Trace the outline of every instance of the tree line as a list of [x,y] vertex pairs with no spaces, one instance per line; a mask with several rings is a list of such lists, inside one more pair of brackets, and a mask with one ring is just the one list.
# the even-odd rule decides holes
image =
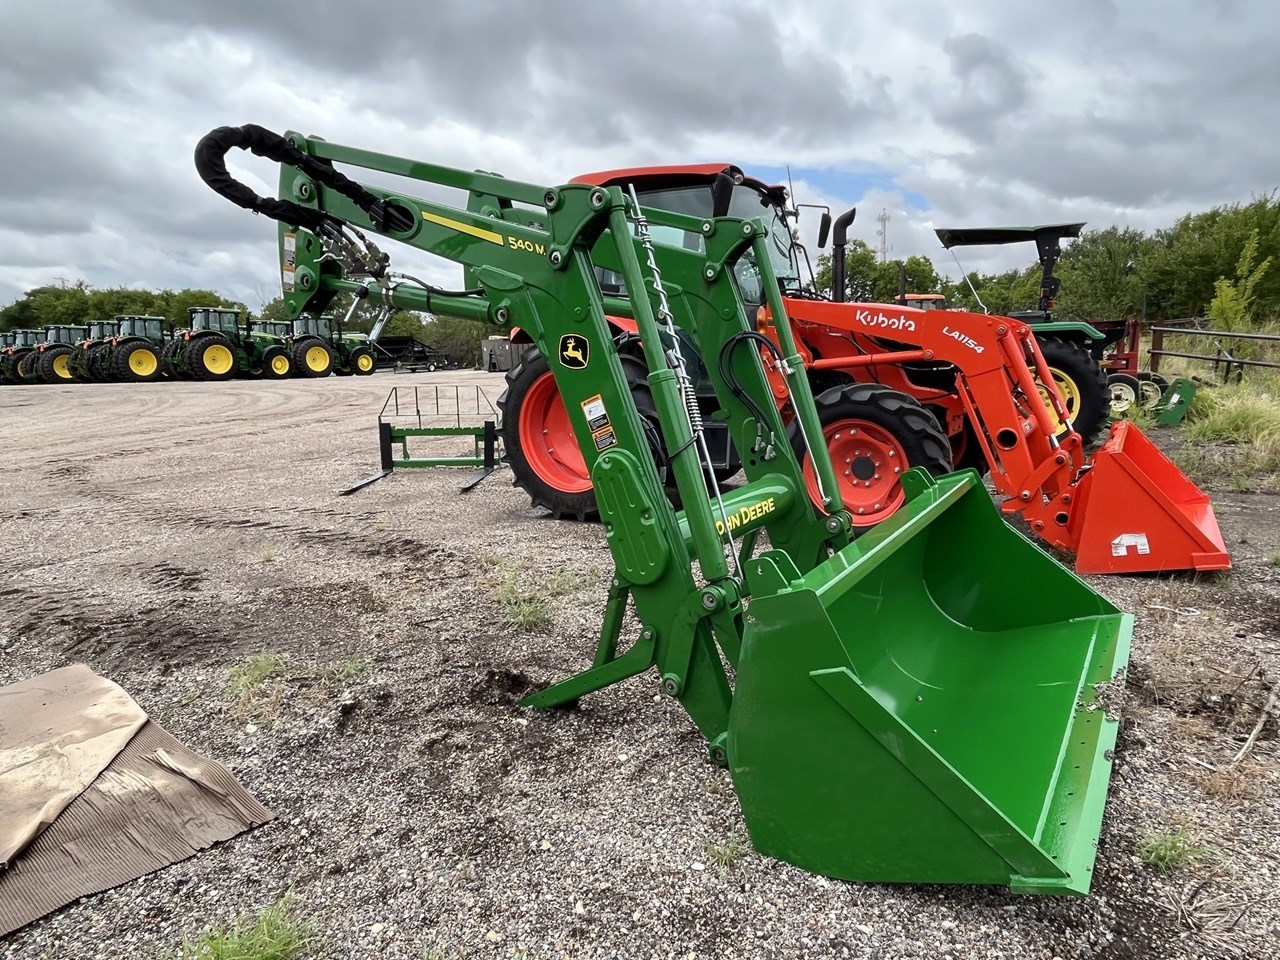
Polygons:
[[[1181,217],[1172,226],[1151,232],[1114,226],[1082,231],[1080,237],[1066,242],[1055,273],[1063,283],[1054,308],[1059,318],[1120,319],[1138,315],[1157,321],[1208,315],[1225,329],[1241,329],[1240,324],[1256,326],[1280,321],[1280,269],[1270,269],[1280,255],[1280,198],[1275,193]],[[1032,245],[1027,244],[1028,266],[992,275],[971,272],[954,280],[938,271],[929,257],[911,256],[904,261],[909,293],[943,293],[951,306],[979,310],[978,297],[993,314],[1036,307],[1041,273]],[[846,298],[853,300],[887,302],[898,294],[897,265],[879,262],[873,249],[863,241],[853,240],[846,249]],[[831,291],[831,256],[823,255],[817,262],[818,288]],[[963,264],[964,249],[956,250]]]
[[[1114,226],[1086,231],[1066,244],[1056,272],[1063,284],[1054,308],[1059,318],[1108,319],[1144,316],[1155,321],[1208,315],[1219,329],[1240,330],[1280,322],[1280,269],[1270,269],[1280,255],[1280,198],[1275,193],[1181,217],[1172,226],[1151,232]],[[165,317],[174,328],[185,328],[189,307],[216,306],[247,310],[244,304],[224,298],[215,291],[194,289],[149,291],[126,288],[94,288],[78,280],[36,287],[0,310],[0,330],[60,324],[79,325],[127,314]],[[1040,268],[1028,243],[1028,266],[991,275],[972,272],[955,280],[937,270],[930,257],[915,255],[904,259],[909,293],[943,293],[951,306],[980,310],[979,298],[993,314],[1035,307],[1038,300]],[[478,364],[481,340],[504,330],[469,320],[399,311],[390,318],[385,335],[409,335],[445,353],[454,362],[472,366]],[[854,239],[846,249],[846,299],[867,302],[891,302],[898,292],[897,264],[880,262],[868,243]],[[368,333],[376,318],[376,307],[365,300],[353,312],[349,329]],[[832,278],[830,254],[817,259],[817,287],[829,294]],[[264,320],[288,320],[281,297],[266,303],[256,318]],[[352,300],[346,293],[337,295],[328,312],[345,318]]]
[[[171,329],[186,329],[189,308],[210,307],[237,309],[254,321],[289,321],[282,297],[277,297],[265,304],[259,312],[250,311],[243,302],[228,299],[209,289],[191,289],[150,291],[123,287],[95,288],[81,280],[71,283],[61,282],[33,288],[0,310],[0,330],[40,329],[47,325],[84,326],[93,321],[107,321],[122,315],[163,317]],[[410,336],[442,352],[452,362],[470,366],[479,364],[481,339],[501,331],[487,325],[461,319],[428,315],[402,310],[392,315],[383,332],[389,336]],[[366,300],[359,304],[346,328],[352,332],[370,333],[377,316],[377,308]],[[352,301],[351,294],[339,293],[327,312],[339,318],[346,318]]]

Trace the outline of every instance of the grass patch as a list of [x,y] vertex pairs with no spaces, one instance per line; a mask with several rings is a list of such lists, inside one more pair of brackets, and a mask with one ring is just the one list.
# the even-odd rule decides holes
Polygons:
[[321,683],[331,686],[344,686],[360,682],[367,678],[372,669],[372,663],[368,658],[356,657],[351,657],[336,663],[321,666],[315,671],[315,676]]
[[495,588],[495,597],[508,621],[522,631],[531,632],[548,627],[552,621],[550,599],[576,592],[582,585],[578,576],[567,570],[560,570],[543,579],[526,568],[516,567],[504,561],[494,563],[500,578]]
[[178,952],[170,955],[171,960],[294,960],[323,943],[323,939],[305,917],[301,916],[293,902],[286,897],[269,906],[254,919],[242,919],[229,928],[210,930],[194,941],[186,941]]
[[1233,764],[1219,769],[1208,774],[1201,779],[1201,786],[1206,795],[1233,805],[1243,804],[1259,799],[1262,793],[1261,780],[1265,773],[1258,766],[1251,764],[1237,765]]
[[266,544],[260,548],[260,554],[261,560],[265,563],[273,563],[276,559],[277,553],[274,545]]
[[1280,552],[1271,554],[1270,561],[1271,565],[1276,566],[1280,566]]
[[722,875],[736,867],[748,850],[747,844],[741,839],[733,836],[726,844],[718,844],[708,840],[704,841],[704,852]]
[[1270,381],[1199,390],[1186,421],[1184,436],[1188,442],[1175,458],[1180,468],[1198,481],[1216,483],[1235,492],[1275,492],[1280,490],[1280,403],[1269,389]]
[[234,697],[241,697],[254,691],[268,680],[283,676],[285,665],[283,659],[279,654],[272,652],[263,652],[255,655],[243,664],[232,667],[229,672],[228,694]]
[[1160,833],[1148,835],[1140,842],[1138,851],[1141,862],[1160,872],[1169,872],[1185,864],[1205,859],[1213,853],[1210,847],[1195,844],[1185,826],[1172,833]]

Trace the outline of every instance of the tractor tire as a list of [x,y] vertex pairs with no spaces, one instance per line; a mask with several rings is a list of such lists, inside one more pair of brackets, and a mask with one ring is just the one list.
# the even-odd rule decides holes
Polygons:
[[1110,415],[1117,419],[1122,419],[1128,416],[1130,411],[1141,406],[1141,382],[1135,377],[1128,374],[1113,374],[1108,377],[1109,405]]
[[8,382],[16,384],[22,382],[24,377],[21,371],[24,360],[30,354],[30,350],[26,352],[16,352],[5,359],[5,376]]
[[287,379],[293,370],[293,362],[287,350],[282,346],[271,346],[262,355],[262,376],[267,379]]
[[1143,410],[1151,411],[1157,406],[1164,393],[1168,388],[1168,381],[1158,375],[1147,372],[1140,372],[1135,375],[1139,385],[1139,404]]
[[83,364],[87,379],[96,382],[103,382],[109,379],[104,371],[102,361],[105,344],[96,344],[88,348],[83,359]]
[[[934,415],[911,396],[877,384],[858,383],[828,390],[815,398],[819,419],[836,471],[845,509],[851,514],[855,534],[860,534],[888,518],[906,502],[899,476],[909,468],[923,467],[935,476],[951,472],[953,455],[950,443]],[[801,462],[810,500],[823,510],[815,472],[800,429],[792,433],[792,446]]]
[[152,344],[141,341],[125,342],[118,347],[112,359],[114,377],[121,382],[152,382],[160,377],[162,368],[160,354]]
[[533,505],[549,510],[555,519],[591,520],[598,516],[598,507],[585,461],[571,427],[567,411],[547,362],[536,349],[529,349],[518,364],[507,372],[505,390],[498,399],[504,454],[513,474],[513,484],[530,495]]
[[352,372],[358,376],[368,376],[374,374],[376,367],[376,361],[371,351],[363,347],[356,347],[349,356],[349,365]]
[[38,354],[38,361],[32,368],[38,372],[39,379],[50,384],[69,383],[75,380],[74,374],[70,366],[70,362],[73,350],[70,346],[62,345],[51,347]]
[[235,349],[229,340],[220,334],[209,334],[194,338],[188,344],[183,352],[183,367],[192,379],[203,381],[226,381],[234,378],[238,369],[238,360]]
[[185,344],[183,340],[175,339],[167,342],[164,347],[161,354],[161,365],[164,376],[173,379],[185,379],[185,373],[180,367],[180,358]]
[[[598,518],[598,507],[585,462],[549,365],[536,349],[529,349],[517,365],[506,373],[506,388],[497,402],[505,458],[513,473],[513,485],[529,493],[533,506],[547,509],[555,519],[583,521]],[[662,482],[667,480],[661,435],[643,361],[624,355],[621,359]]]
[[40,356],[39,352],[33,349],[23,357],[18,367],[19,381],[23,383],[39,382],[40,378],[38,368]]
[[320,378],[328,376],[334,369],[334,356],[329,347],[319,337],[305,337],[293,344],[292,357],[295,373],[300,376],[311,378]]
[[1064,400],[1075,431],[1080,435],[1086,446],[1093,442],[1107,426],[1109,396],[1107,376],[1085,347],[1075,341],[1052,337],[1038,337],[1037,342]]

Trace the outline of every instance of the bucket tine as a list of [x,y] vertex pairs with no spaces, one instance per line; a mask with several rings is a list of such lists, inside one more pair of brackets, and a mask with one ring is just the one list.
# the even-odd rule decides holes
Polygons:
[[1111,434],[1079,481],[1069,529],[1077,555],[1076,570],[1090,574],[1140,573],[1185,570],[1210,571],[1230,569],[1231,560],[1208,497],[1131,422],[1114,423]]

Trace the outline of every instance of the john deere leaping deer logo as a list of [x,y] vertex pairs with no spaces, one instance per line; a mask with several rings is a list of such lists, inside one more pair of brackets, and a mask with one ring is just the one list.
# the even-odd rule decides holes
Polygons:
[[582,369],[587,366],[589,357],[589,343],[584,336],[569,334],[561,335],[559,343],[559,360],[564,367],[571,369]]

